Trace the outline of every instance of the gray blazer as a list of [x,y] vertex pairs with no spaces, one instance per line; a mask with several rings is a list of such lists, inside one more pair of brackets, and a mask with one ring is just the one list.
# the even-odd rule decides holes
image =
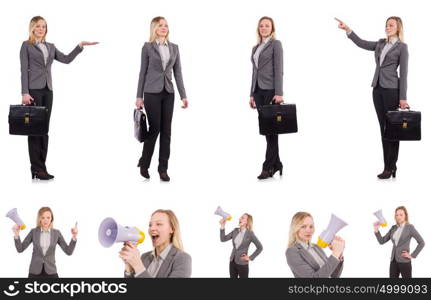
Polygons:
[[30,274],[38,275],[42,272],[42,268],[44,265],[45,272],[48,274],[53,274],[57,273],[56,265],[55,260],[55,251],[57,243],[67,255],[72,255],[76,245],[76,241],[72,239],[68,245],[65,241],[60,231],[56,229],[51,229],[51,242],[49,248],[44,256],[42,249],[40,245],[40,238],[41,232],[40,228],[33,228],[21,243],[21,238],[15,239],[15,246],[18,252],[21,253],[33,242],[33,251],[29,271]]
[[248,250],[251,243],[252,243],[257,247],[253,254],[249,256],[252,261],[261,253],[263,249],[262,245],[255,235],[253,231],[247,230],[243,238],[241,245],[237,249],[234,240],[239,233],[240,229],[236,228],[226,236],[224,228],[220,230],[220,241],[225,242],[232,239],[233,248],[231,253],[230,260],[235,262],[237,264],[242,265],[246,265],[249,263],[240,259],[243,254],[248,255]]
[[420,252],[424,248],[425,244],[424,240],[414,227],[414,226],[410,224],[406,224],[401,235],[397,247],[395,244],[393,237],[394,234],[397,229],[396,225],[392,226],[388,233],[383,237],[381,236],[380,232],[375,233],[376,238],[380,244],[384,244],[390,240],[393,242],[393,246],[391,254],[391,261],[395,259],[398,263],[406,263],[410,262],[410,259],[401,256],[402,251],[407,251],[410,253],[410,242],[413,237],[416,240],[418,244],[414,252],[410,255],[415,259]]
[[146,42],[142,48],[141,63],[137,93],[137,98],[143,98],[143,93],[161,93],[165,88],[167,92],[174,93],[174,90],[172,80],[172,71],[173,71],[178,91],[180,95],[181,99],[186,98],[186,94],[183,82],[180,58],[178,46],[174,43],[168,42],[170,58],[164,71],[161,58],[157,43],[155,41],[151,43]]
[[320,247],[315,244],[312,244],[313,249],[315,249],[318,254],[326,263],[321,268],[315,260],[301,244],[298,243],[293,246],[288,248],[285,254],[286,254],[287,262],[293,273],[296,278],[339,278],[341,274],[343,269],[344,259],[340,261],[332,255],[328,258],[324,252]]
[[[387,53],[381,66],[380,65],[380,56],[386,42],[384,38],[376,42],[372,41],[365,41],[361,39],[352,31],[348,36],[355,44],[361,48],[375,52],[376,67],[372,83],[372,87],[376,87],[378,81],[381,87],[388,88],[399,89],[399,97],[401,101],[407,99],[407,84],[408,62],[408,49],[407,44],[399,40],[397,41]],[[397,75],[398,65],[400,72],[400,77]]]
[[57,49],[53,43],[45,43],[49,53],[46,65],[44,60],[43,53],[37,45],[31,44],[27,41],[24,41],[21,47],[20,53],[21,73],[21,90],[22,94],[28,94],[30,89],[41,89],[48,85],[49,90],[53,90],[52,83],[51,66],[54,60],[54,59],[63,63],[67,64],[73,61],[78,54],[82,52],[83,49],[77,45],[72,52],[67,55],[64,54]]
[[259,56],[258,63],[258,68],[254,61],[253,56],[259,45],[254,46],[252,50],[251,60],[253,65],[252,79],[250,96],[253,96],[256,86],[256,82],[261,89],[275,89],[275,95],[283,96],[283,51],[281,42],[278,40],[269,40],[262,50]]
[[[161,265],[159,270],[155,278],[190,278],[192,271],[192,260],[190,255],[172,246],[166,258]],[[148,268],[154,258],[151,251],[142,254],[141,259],[145,267]],[[125,275],[126,278],[152,278],[147,270],[135,277],[135,274]]]

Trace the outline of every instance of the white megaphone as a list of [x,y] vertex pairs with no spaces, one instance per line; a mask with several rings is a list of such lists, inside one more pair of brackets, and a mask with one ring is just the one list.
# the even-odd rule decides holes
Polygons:
[[218,206],[214,214],[217,215],[221,216],[224,219],[229,221],[233,219],[232,218],[231,215],[227,213],[224,211],[223,210],[220,206]]
[[138,244],[142,243],[145,239],[145,233],[135,227],[124,227],[120,225],[112,218],[107,218],[102,221],[99,227],[98,237],[101,244],[105,247],[111,247],[114,243],[121,242],[127,242],[129,241]]
[[381,209],[379,210],[375,212],[374,211],[374,215],[378,218],[379,223],[381,227],[385,227],[387,226],[387,222],[383,216],[382,211]]
[[333,240],[338,231],[340,230],[348,224],[333,214],[332,213],[330,221],[326,229],[319,235],[317,245],[322,248],[326,248]]
[[18,225],[20,226],[20,230],[24,230],[26,227],[26,226],[22,220],[19,216],[17,210],[17,208],[12,208],[6,215],[6,217],[10,218],[12,220]]

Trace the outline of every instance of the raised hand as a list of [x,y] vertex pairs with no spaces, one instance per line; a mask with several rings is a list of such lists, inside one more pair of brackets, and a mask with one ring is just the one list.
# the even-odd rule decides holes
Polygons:
[[338,27],[339,28],[346,31],[348,33],[350,33],[352,31],[344,22],[337,18],[333,18],[338,22],[339,22]]
[[99,42],[93,42],[85,41],[83,41],[80,43],[79,44],[82,49],[84,46],[90,46],[99,44]]

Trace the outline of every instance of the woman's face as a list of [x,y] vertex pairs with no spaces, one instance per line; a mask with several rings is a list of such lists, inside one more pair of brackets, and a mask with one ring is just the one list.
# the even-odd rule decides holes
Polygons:
[[397,36],[398,27],[397,24],[396,20],[392,19],[390,19],[386,22],[386,26],[385,30],[387,37],[390,37]]
[[52,216],[50,212],[48,211],[47,211],[43,213],[40,218],[40,226],[45,229],[49,228],[49,227],[51,224],[52,220]]
[[272,24],[270,20],[264,19],[259,23],[259,33],[262,38],[266,38],[269,37],[272,32]]
[[311,241],[313,235],[315,230],[314,225],[313,219],[310,217],[306,217],[303,221],[303,222],[297,234],[299,239],[302,241],[307,243]]
[[40,40],[44,38],[46,34],[46,24],[44,20],[39,20],[35,25],[33,28],[33,33],[36,38],[36,39]]
[[152,243],[155,248],[165,244],[169,244],[173,233],[173,229],[171,228],[168,215],[164,213],[155,213],[151,218],[149,226],[149,234],[151,237]]
[[245,228],[247,226],[248,222],[248,216],[245,214],[241,216],[239,220],[239,226]]
[[405,220],[406,218],[404,210],[400,209],[396,211],[395,215],[395,219],[397,224],[401,224],[405,223]]
[[156,34],[158,37],[162,37],[164,38],[168,35],[169,31],[169,28],[167,23],[166,20],[162,19],[159,22],[158,26],[157,24]]

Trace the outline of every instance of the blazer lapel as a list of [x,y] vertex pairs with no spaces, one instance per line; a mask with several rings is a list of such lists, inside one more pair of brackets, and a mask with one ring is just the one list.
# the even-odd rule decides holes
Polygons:
[[403,243],[405,239],[409,236],[410,230],[410,228],[408,224],[405,224],[402,232],[399,239],[398,244],[397,246]]
[[236,227],[232,235],[232,240],[233,246],[236,250],[237,248],[235,242],[235,240],[237,236],[239,233],[238,227],[237,229]]
[[300,254],[303,258],[314,270],[318,270],[320,267],[315,260],[308,252],[307,250],[302,247],[303,246],[299,244],[297,245]]
[[162,68],[163,70],[163,65],[161,57],[161,54],[158,46],[156,41],[152,42],[153,47],[158,54],[159,56],[160,61],[160,65]]
[[173,259],[173,258],[176,254],[178,250],[172,245],[172,247],[162,264],[156,276],[156,277],[160,278],[161,277],[167,277],[166,275]]
[[168,42],[168,45],[170,57],[166,66],[166,69],[170,66],[173,61],[174,53],[174,49],[171,43]]
[[[241,243],[238,248],[240,248],[246,241],[246,240],[248,237],[250,233],[249,230],[246,230],[246,231],[241,242]],[[238,233],[239,235],[239,232]]]
[[36,227],[35,232],[35,240],[33,242],[34,246],[36,246],[40,251],[43,256],[43,252],[40,244],[41,228],[40,227]]
[[[381,65],[384,66],[384,61],[385,63],[386,59],[391,52],[400,45],[400,40],[397,40],[395,43],[389,50],[386,54],[384,59]],[[380,60],[380,56],[379,54],[379,58]],[[382,48],[381,51],[383,48],[382,46]]]
[[266,64],[264,63],[262,63],[262,54],[271,44],[273,40],[271,38],[264,46],[261,51],[258,59],[258,68],[260,68],[264,65]]
[[[36,45],[36,43],[32,45],[36,50],[37,51],[38,51],[40,55],[40,59],[42,60],[43,64],[45,64],[45,62],[42,50],[39,48],[40,47]],[[48,49],[49,51],[49,48]]]
[[56,243],[57,239],[57,235],[55,231],[53,230],[55,229],[51,229],[50,232],[50,244],[48,249],[47,252],[54,248],[55,248]]

